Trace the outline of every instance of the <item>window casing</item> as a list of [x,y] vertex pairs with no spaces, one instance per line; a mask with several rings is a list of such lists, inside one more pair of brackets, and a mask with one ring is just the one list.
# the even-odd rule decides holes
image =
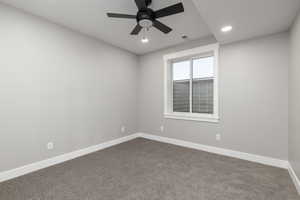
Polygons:
[[165,118],[181,119],[186,120],[192,120],[212,122],[219,122],[218,101],[218,55],[219,48],[218,44],[215,44],[170,54],[164,56],[165,67],[164,110],[164,114]]

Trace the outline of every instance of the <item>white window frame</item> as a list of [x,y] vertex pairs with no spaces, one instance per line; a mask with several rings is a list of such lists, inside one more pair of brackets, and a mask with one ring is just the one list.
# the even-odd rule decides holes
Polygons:
[[[164,118],[175,119],[188,120],[209,122],[218,123],[219,121],[219,90],[218,92],[219,84],[218,76],[219,60],[219,44],[213,44],[205,46],[182,51],[170,54],[164,55],[163,59],[164,59]],[[189,59],[197,57],[202,57],[209,54],[214,56],[214,114],[207,114],[186,112],[180,113],[182,112],[173,112],[173,98],[172,67],[172,62],[178,60],[182,60],[185,58]]]

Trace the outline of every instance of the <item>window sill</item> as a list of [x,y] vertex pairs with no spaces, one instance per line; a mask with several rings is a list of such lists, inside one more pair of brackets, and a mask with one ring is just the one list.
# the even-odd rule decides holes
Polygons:
[[214,123],[219,123],[219,118],[212,115],[203,115],[184,113],[167,113],[163,115],[165,116],[164,117],[168,119],[182,120],[195,121],[205,122]]

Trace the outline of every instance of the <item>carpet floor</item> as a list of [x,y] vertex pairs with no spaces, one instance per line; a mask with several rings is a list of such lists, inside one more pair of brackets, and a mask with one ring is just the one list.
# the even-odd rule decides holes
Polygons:
[[137,139],[51,167],[8,181],[0,183],[0,200],[6,200],[299,200],[296,190],[286,170],[241,160],[195,150],[143,139]]

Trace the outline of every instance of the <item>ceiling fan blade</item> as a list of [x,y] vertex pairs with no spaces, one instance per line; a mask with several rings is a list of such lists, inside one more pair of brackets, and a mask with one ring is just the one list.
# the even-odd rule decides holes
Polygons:
[[155,17],[158,18],[165,17],[171,15],[173,15],[179,13],[184,12],[184,8],[182,3],[180,3],[170,6],[167,7],[159,10],[155,12]]
[[138,24],[137,24],[131,33],[131,35],[138,35],[139,33],[142,29],[142,27]]
[[172,29],[171,28],[156,20],[153,21],[153,26],[159,30],[166,34],[172,31]]
[[136,19],[136,15],[123,14],[117,13],[107,13],[108,18],[109,17],[116,18],[125,18],[132,19]]
[[144,9],[142,8],[147,8],[147,6],[145,0],[135,0],[135,2],[139,10]]

